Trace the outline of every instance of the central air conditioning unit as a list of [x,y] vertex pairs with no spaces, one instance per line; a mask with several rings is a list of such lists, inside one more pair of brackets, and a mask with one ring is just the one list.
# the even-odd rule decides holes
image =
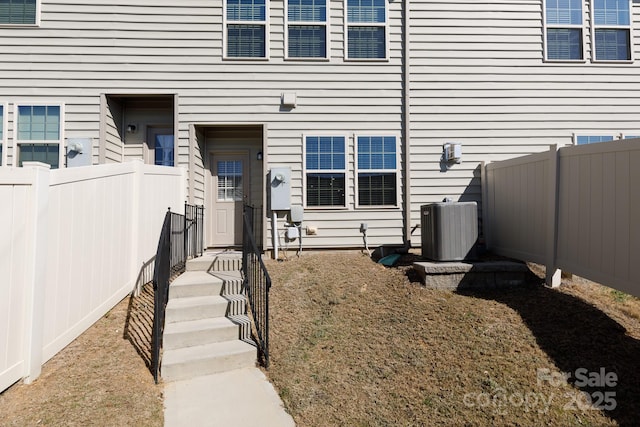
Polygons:
[[475,246],[478,236],[477,202],[444,202],[429,204],[421,206],[421,231],[422,257],[436,261],[458,261],[475,258]]

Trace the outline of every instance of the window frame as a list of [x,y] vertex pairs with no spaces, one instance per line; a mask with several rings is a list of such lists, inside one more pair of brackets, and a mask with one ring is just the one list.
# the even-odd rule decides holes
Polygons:
[[[396,134],[359,133],[353,135],[355,158],[355,186],[356,208],[369,210],[373,209],[377,210],[382,209],[397,209],[401,207],[401,160],[401,151],[400,136]],[[358,161],[359,157],[358,146],[359,146],[358,139],[361,137],[380,137],[384,138],[391,137],[395,138],[395,147],[396,165],[395,169],[361,169]],[[364,205],[360,203],[359,188],[359,173],[395,173],[396,177],[395,181],[396,201],[395,205]]]
[[624,140],[629,139],[636,139],[636,138],[640,139],[640,130],[637,131],[623,132],[620,134],[620,139]]
[[[25,144],[58,144],[58,169],[66,168],[65,159],[65,107],[64,103],[54,101],[50,102],[39,100],[36,102],[15,102],[13,110],[13,136],[12,140],[13,144],[13,166],[18,167],[20,163],[20,145]],[[58,140],[23,140],[19,139],[19,107],[59,107],[60,111],[59,126]]]
[[0,117],[0,121],[2,125],[2,133],[0,136],[0,144],[1,148],[0,161],[0,166],[7,166],[7,161],[8,151],[7,146],[8,122],[8,115],[7,104],[3,102],[0,102],[0,107],[2,110],[2,114]]
[[[390,59],[389,22],[389,6],[388,1],[384,0],[385,14],[385,23],[376,23],[362,22],[350,23],[348,17],[349,13],[348,8],[348,0],[343,0],[344,22],[343,26],[344,52],[344,61],[365,62],[388,62]],[[384,27],[385,41],[385,56],[382,58],[351,58],[349,55],[349,27],[353,27]]]
[[[227,4],[228,0],[223,0],[223,47],[223,60],[242,61],[266,61],[270,59],[270,12],[270,0],[265,0],[265,17],[264,21],[231,20],[227,19]],[[262,25],[265,29],[265,54],[261,57],[247,57],[245,56],[241,57],[229,56],[228,51],[228,44],[229,40],[228,33],[228,29],[229,25]]]
[[[572,142],[574,146],[583,145],[588,145],[598,143],[615,141],[620,139],[620,132],[609,132],[611,133],[603,132],[581,132],[579,133],[573,133],[572,138]],[[603,141],[597,141],[581,144],[577,141],[581,137],[606,137],[611,136],[612,138],[611,140]]]
[[[591,59],[593,62],[604,63],[630,63],[634,61],[633,28],[633,5],[632,0],[624,0],[628,3],[629,19],[629,25],[616,25],[596,24],[595,19],[595,0],[590,0],[590,4],[589,8],[590,16]],[[629,57],[626,59],[597,59],[596,32],[597,29],[612,30],[628,30],[629,53],[628,51]]]
[[[289,21],[289,0],[284,0],[285,5],[284,14],[284,18],[285,22],[284,27],[284,39],[285,43],[284,56],[284,60],[303,61],[329,61],[330,59],[330,19],[330,0],[325,0],[325,22],[317,21]],[[325,26],[325,53],[323,57],[297,57],[289,55],[289,25],[300,26]]]
[[[583,63],[587,62],[586,40],[585,29],[585,17],[586,9],[583,0],[581,3],[581,14],[582,18],[580,24],[569,24],[565,25],[559,24],[547,24],[547,6],[548,0],[544,0],[542,9],[543,15],[542,19],[543,29],[543,59],[545,62],[556,63]],[[578,59],[559,59],[549,58],[548,52],[549,48],[548,37],[548,29],[579,29],[581,33],[581,46],[582,58]]]
[[[315,132],[313,133],[304,133],[302,136],[302,145],[303,151],[302,155],[303,161],[302,167],[303,207],[310,210],[349,210],[349,199],[350,195],[349,190],[349,138],[347,134],[335,133],[327,133]],[[309,206],[307,202],[307,173],[341,173],[344,175],[345,189],[345,201],[344,206],[332,206],[328,205],[318,206]],[[320,169],[316,170],[315,169],[309,170],[307,168],[307,137],[340,137],[344,138],[345,147],[344,154],[345,167],[343,170],[339,169],[324,170]]]
[[41,0],[36,0],[35,8],[35,12],[34,23],[23,23],[25,24],[17,23],[0,23],[0,28],[8,28],[13,27],[18,28],[22,28],[39,27],[41,24]]

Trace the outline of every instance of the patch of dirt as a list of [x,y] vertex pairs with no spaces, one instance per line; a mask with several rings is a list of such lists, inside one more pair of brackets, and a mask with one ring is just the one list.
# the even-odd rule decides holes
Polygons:
[[[270,341],[271,366],[267,374],[299,426],[324,426],[543,425],[634,425],[640,417],[640,368],[640,300],[575,278],[558,290],[541,286],[463,293],[424,289],[411,274],[410,259],[402,259],[397,268],[385,268],[360,253],[307,253],[286,262],[265,261],[273,282],[270,297],[271,330]],[[589,372],[614,372],[618,383],[604,387],[581,384],[575,373],[581,368]],[[584,392],[598,399],[598,393],[613,393],[612,410],[598,410],[588,405]],[[572,373],[568,381],[561,379],[564,372]]]
[[[163,426],[162,385],[156,385],[143,357],[149,348],[144,334],[150,334],[148,321],[149,315],[148,298],[151,293],[151,319],[153,307],[153,292],[148,284],[139,298],[131,301],[128,296],[83,334],[45,364],[39,378],[29,386],[18,382],[0,395],[0,426],[123,426],[128,425]],[[131,336],[128,340],[124,335],[125,326]],[[137,349],[132,343],[137,343]]]

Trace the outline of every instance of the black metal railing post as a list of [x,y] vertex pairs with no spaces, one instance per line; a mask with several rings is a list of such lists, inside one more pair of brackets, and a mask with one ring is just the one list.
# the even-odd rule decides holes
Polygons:
[[255,208],[244,204],[243,211],[243,238],[242,259],[243,289],[246,293],[249,304],[249,314],[255,330],[255,340],[257,344],[265,367],[269,368],[269,290],[271,286],[271,279],[262,260],[261,253],[257,246],[254,235],[254,228]]

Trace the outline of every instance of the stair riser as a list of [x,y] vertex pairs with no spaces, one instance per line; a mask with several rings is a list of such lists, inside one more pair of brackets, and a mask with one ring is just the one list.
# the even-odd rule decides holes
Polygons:
[[242,260],[233,258],[227,259],[223,258],[219,258],[214,261],[212,268],[213,271],[240,271],[242,266]]
[[237,325],[231,325],[224,328],[208,329],[204,330],[169,334],[164,333],[163,344],[165,349],[174,349],[227,341],[238,339],[240,335],[240,327]]
[[162,364],[162,378],[166,381],[174,381],[181,380],[238,369],[255,366],[256,354],[255,349],[244,352],[217,357],[214,357],[186,362],[167,365],[168,364]]
[[206,256],[189,260],[186,265],[186,271],[241,271],[242,262],[241,258],[210,257]]
[[243,315],[247,313],[246,308],[246,301],[243,299],[236,299],[238,300],[233,300],[229,302],[228,312],[227,310],[226,315],[226,316]]
[[221,283],[209,283],[205,284],[200,284],[176,286],[170,286],[169,291],[169,298],[195,297],[200,296],[208,296],[221,295],[224,285]]
[[223,296],[224,295],[232,295],[241,294],[242,290],[242,279],[237,279],[235,280],[225,280],[221,291]]

